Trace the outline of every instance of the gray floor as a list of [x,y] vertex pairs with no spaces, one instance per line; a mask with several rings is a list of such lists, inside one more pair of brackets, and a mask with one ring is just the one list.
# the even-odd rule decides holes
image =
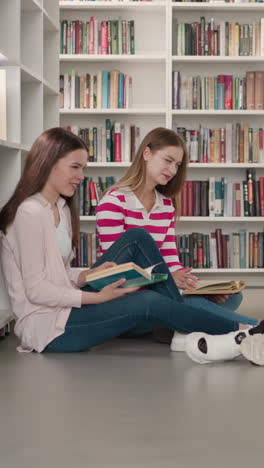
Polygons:
[[264,369],[253,366],[243,360],[222,364],[205,366],[194,364],[183,353],[170,353],[167,346],[140,339],[134,340],[117,340],[96,348],[92,351],[75,354],[18,354],[15,350],[15,343],[12,337],[0,344],[0,389],[1,395],[0,426],[0,468],[85,468],[89,467],[112,468],[146,468],[263,467],[263,429]]

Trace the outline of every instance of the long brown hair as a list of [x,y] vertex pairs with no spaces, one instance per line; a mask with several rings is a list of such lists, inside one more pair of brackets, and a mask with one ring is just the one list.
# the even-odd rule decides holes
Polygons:
[[182,188],[186,178],[188,156],[185,143],[181,136],[172,130],[163,127],[159,127],[152,130],[145,136],[138,149],[135,158],[127,172],[123,178],[110,188],[116,188],[129,187],[134,192],[140,192],[144,186],[146,178],[146,167],[143,156],[144,151],[148,146],[153,153],[168,146],[181,147],[183,150],[182,164],[180,165],[176,174],[166,185],[158,185],[156,188],[160,193],[171,199],[176,211],[178,217],[180,214],[180,196]]
[[[13,194],[9,200],[4,206],[0,212],[0,229],[5,234],[9,225],[13,222],[18,208],[25,199],[41,191],[45,185],[52,169],[59,159],[63,158],[69,153],[76,150],[81,149],[88,151],[86,144],[76,135],[60,127],[56,127],[45,131],[35,140],[28,154],[25,164],[23,172]],[[78,246],[79,228],[79,218],[73,197],[64,197],[70,209],[73,235],[73,245]]]

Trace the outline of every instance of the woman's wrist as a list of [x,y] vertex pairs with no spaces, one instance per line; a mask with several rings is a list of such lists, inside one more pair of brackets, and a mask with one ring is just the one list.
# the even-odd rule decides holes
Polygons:
[[82,304],[96,304],[100,303],[100,301],[99,294],[96,292],[92,292],[82,291]]

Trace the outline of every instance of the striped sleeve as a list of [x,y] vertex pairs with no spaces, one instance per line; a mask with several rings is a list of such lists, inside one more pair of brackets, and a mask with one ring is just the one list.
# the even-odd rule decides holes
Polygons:
[[175,226],[174,217],[173,217],[165,237],[164,241],[161,246],[160,249],[161,254],[163,257],[170,271],[173,272],[184,268],[183,264],[180,262],[176,243]]
[[121,236],[124,231],[124,227],[125,211],[124,206],[125,199],[124,195],[108,192],[104,196],[99,203],[96,209],[96,215],[97,233],[99,240],[100,251],[100,255],[107,251],[112,244]]

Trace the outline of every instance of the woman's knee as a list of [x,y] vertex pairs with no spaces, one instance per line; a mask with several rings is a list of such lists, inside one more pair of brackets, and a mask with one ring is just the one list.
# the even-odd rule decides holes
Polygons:
[[147,242],[155,243],[153,239],[149,233],[144,228],[138,227],[134,227],[136,228],[132,228],[125,232],[123,235],[134,241]]

